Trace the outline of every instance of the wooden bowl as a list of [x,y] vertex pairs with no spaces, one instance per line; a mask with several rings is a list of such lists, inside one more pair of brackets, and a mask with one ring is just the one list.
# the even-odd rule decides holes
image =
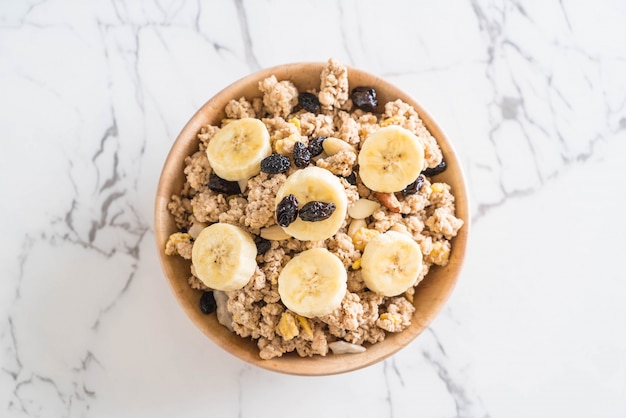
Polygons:
[[158,185],[155,207],[155,227],[156,243],[162,269],[178,302],[192,322],[211,340],[226,351],[246,362],[265,369],[295,375],[330,375],[356,370],[376,363],[392,355],[415,339],[433,320],[440,311],[452,292],[460,273],[465,254],[469,227],[468,198],[461,167],[451,144],[437,124],[415,100],[398,88],[376,76],[355,68],[348,67],[350,88],[361,85],[371,86],[376,89],[380,104],[399,99],[413,106],[429,130],[438,141],[448,168],[436,178],[451,185],[451,190],[456,199],[456,216],[466,222],[453,240],[449,264],[444,267],[433,266],[424,280],[417,286],[414,299],[416,309],[410,327],[399,333],[387,333],[386,340],[370,346],[363,353],[336,355],[330,353],[324,357],[302,358],[293,353],[269,360],[261,359],[255,342],[248,338],[241,338],[218,323],[215,313],[208,315],[202,314],[199,308],[200,291],[191,289],[188,283],[190,262],[179,257],[164,255],[164,249],[169,235],[177,230],[167,206],[171,196],[180,192],[184,181],[184,159],[198,149],[199,141],[196,136],[201,127],[209,124],[218,125],[225,116],[224,107],[230,99],[261,97],[258,87],[258,82],[274,74],[278,80],[291,80],[300,91],[308,89],[319,89],[320,75],[326,62],[288,64],[262,70],[235,82],[221,91],[200,108],[183,129],[174,143],[166,159]]

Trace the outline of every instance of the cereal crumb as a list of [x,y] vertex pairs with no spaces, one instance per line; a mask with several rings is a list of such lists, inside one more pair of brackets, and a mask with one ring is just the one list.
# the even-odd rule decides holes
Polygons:
[[316,163],[318,167],[324,168],[332,172],[333,174],[345,177],[350,175],[357,160],[356,155],[350,151],[340,151],[336,154],[323,158],[318,159]]
[[260,173],[259,175],[249,180],[248,185],[249,190],[248,197],[248,203],[245,209],[245,225],[253,229],[259,229],[262,227],[274,225],[276,223],[274,217],[275,211],[274,206],[277,193],[286,180],[286,175],[282,174],[271,175],[264,173]]
[[191,236],[187,233],[178,232],[171,234],[166,244],[165,251],[166,255],[179,255],[185,259],[189,260],[191,259],[192,245],[192,241]]
[[252,118],[256,117],[256,112],[253,107],[251,103],[244,98],[246,97],[241,97],[239,100],[231,99],[225,108],[225,111],[227,118],[236,119],[248,118]]
[[272,75],[259,83],[259,89],[263,94],[263,103],[268,112],[272,115],[277,116],[286,117],[291,113],[293,108],[297,105],[298,99],[298,91],[292,82],[286,80],[278,82],[275,76]]
[[208,183],[211,172],[211,168],[209,162],[206,152],[202,151],[198,151],[190,156],[185,158],[185,164],[184,173],[191,188],[195,189],[197,191],[204,189]]
[[330,59],[324,68],[321,74],[321,79],[320,92],[318,96],[320,103],[325,110],[340,109],[345,105],[349,97],[349,89],[347,68],[334,59]]

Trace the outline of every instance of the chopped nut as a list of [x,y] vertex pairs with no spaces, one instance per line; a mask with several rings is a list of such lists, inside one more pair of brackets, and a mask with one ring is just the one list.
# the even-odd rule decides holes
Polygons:
[[400,213],[401,209],[400,203],[394,193],[390,193],[374,192],[374,196],[386,207],[391,211],[396,213]]

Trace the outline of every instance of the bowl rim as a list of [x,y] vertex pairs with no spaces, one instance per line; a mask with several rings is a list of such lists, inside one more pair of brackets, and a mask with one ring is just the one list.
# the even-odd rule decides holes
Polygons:
[[[213,121],[219,121],[223,117],[225,104],[231,99],[237,99],[242,96],[233,93],[249,88],[252,82],[256,83],[274,74],[279,81],[292,78],[293,74],[299,74],[304,66],[313,74],[319,75],[327,62],[294,62],[265,68],[242,77],[220,90],[201,106],[186,123],[172,144],[166,157],[158,180],[154,211],[155,242],[162,271],[177,302],[195,326],[201,330],[211,341],[232,355],[249,364],[271,371],[293,375],[320,376],[344,373],[364,368],[384,360],[394,354],[414,340],[427,328],[438,315],[449,299],[459,279],[465,260],[470,228],[469,197],[464,172],[453,145],[446,134],[419,102],[394,84],[376,75],[346,64],[350,84],[354,77],[368,79],[371,86],[384,86],[384,91],[377,89],[379,97],[391,96],[400,99],[413,107],[441,148],[448,170],[440,175],[449,184],[446,178],[451,178],[455,202],[456,216],[464,221],[464,225],[452,240],[452,250],[449,264],[445,267],[433,266],[429,273],[416,289],[416,294],[432,282],[425,279],[433,276],[435,270],[447,278],[443,292],[437,292],[434,308],[429,310],[427,316],[417,318],[414,313],[411,325],[400,333],[388,333],[384,341],[369,346],[364,353],[307,357],[303,358],[294,353],[289,353],[281,357],[267,360],[261,359],[256,348],[256,356],[250,349],[244,350],[242,346],[257,345],[249,338],[243,338],[218,324],[214,314],[207,316],[201,315],[197,306],[190,308],[188,292],[180,286],[180,277],[174,277],[173,264],[181,264],[182,257],[166,256],[163,249],[171,232],[164,227],[173,223],[171,214],[167,208],[173,187],[169,177],[183,174],[184,158],[197,150],[198,143],[197,134],[202,126],[207,126],[208,115],[213,115]],[[189,288],[186,277],[183,283]],[[457,175],[450,177],[453,170]],[[209,324],[199,323],[201,319]]]

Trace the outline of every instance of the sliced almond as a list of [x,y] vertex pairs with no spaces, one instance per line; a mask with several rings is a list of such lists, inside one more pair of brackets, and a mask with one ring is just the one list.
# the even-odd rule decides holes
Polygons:
[[260,230],[260,236],[265,239],[274,241],[285,240],[292,237],[286,233],[280,225],[272,225],[274,226],[267,227]]
[[354,219],[364,219],[370,216],[381,206],[380,203],[376,202],[372,200],[361,198],[348,208],[348,214]]
[[368,227],[367,226],[367,222],[363,219],[353,219],[350,223],[349,227],[348,228],[347,235],[351,237],[352,238],[359,229]]
[[355,153],[353,154],[358,154],[357,150],[351,145],[345,141],[335,137],[328,137],[323,141],[322,145],[325,152],[330,156],[334,155],[342,151],[349,151]]
[[316,162],[320,159],[327,158],[329,156],[324,150],[322,153],[316,156],[311,158],[312,161]]
[[406,234],[410,236],[412,236],[412,234],[410,233],[405,225],[400,223],[395,223],[390,229],[390,230]]
[[246,180],[239,180],[238,182],[241,193],[243,193],[245,192],[247,187],[248,179],[244,179]]
[[198,238],[197,237],[203,229],[208,225],[204,224],[206,223],[194,222],[188,231],[189,235],[194,239]]
[[333,354],[348,354],[361,353],[366,351],[366,348],[360,345],[358,345],[341,340],[339,340],[328,344],[328,347],[332,350]]

